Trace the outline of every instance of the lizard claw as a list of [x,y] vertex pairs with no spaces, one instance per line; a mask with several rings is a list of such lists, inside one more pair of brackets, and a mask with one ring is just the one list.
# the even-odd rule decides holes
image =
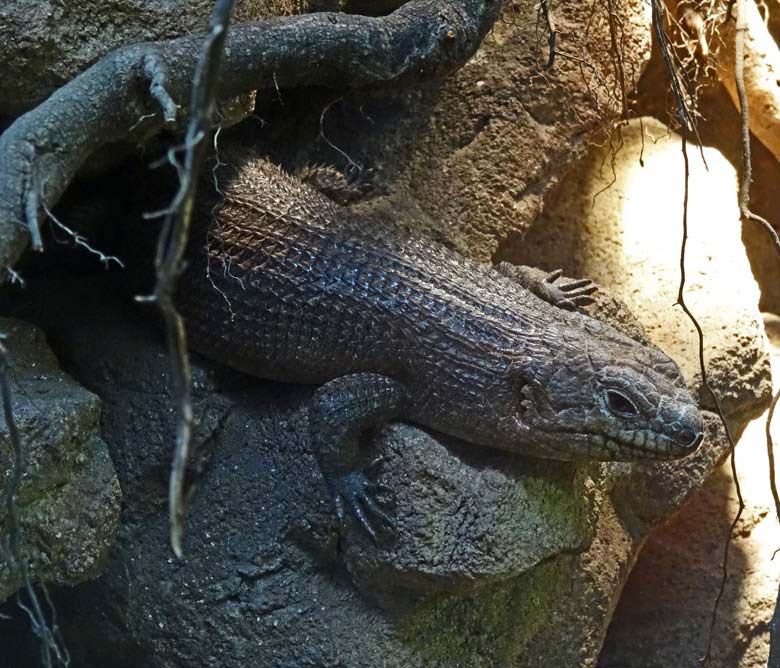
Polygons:
[[[392,491],[388,486],[370,481],[363,471],[356,471],[342,476],[334,480],[332,484],[336,514],[342,526],[346,523],[346,508],[350,511],[375,544],[379,544],[378,534],[372,522],[378,519],[387,529],[395,529],[395,523],[374,498],[377,493],[391,493]],[[379,464],[376,460],[368,468],[372,468]]]
[[544,280],[544,298],[551,303],[560,308],[573,311],[594,303],[593,294],[599,289],[590,279],[565,280],[565,282],[556,282],[562,277],[562,270],[558,269],[548,273]]

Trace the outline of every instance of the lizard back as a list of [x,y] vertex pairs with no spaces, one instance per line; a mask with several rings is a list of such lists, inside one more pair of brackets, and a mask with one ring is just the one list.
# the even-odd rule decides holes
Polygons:
[[192,346],[232,366],[264,377],[291,382],[319,383],[342,374],[370,370],[413,381],[423,371],[434,373],[455,363],[473,367],[476,382],[479,367],[493,366],[492,351],[517,351],[518,341],[526,338],[526,345],[543,344],[546,321],[565,319],[570,315],[541,301],[518,284],[431,241],[412,235],[386,234],[349,216],[340,206],[262,159],[246,159],[219,184],[219,191],[201,207],[201,222],[179,299],[187,319]]

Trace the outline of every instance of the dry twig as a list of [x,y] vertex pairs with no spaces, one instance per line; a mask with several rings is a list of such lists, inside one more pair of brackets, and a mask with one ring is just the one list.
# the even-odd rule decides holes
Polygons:
[[155,264],[157,279],[153,295],[143,300],[156,302],[162,313],[166,327],[168,351],[172,361],[174,382],[179,412],[176,442],[169,484],[169,512],[171,545],[176,556],[181,558],[185,513],[184,482],[193,424],[193,413],[191,399],[191,370],[184,322],[174,303],[177,280],[184,268],[183,257],[187,245],[199,174],[209,144],[216,89],[224,45],[234,0],[217,0],[212,16],[207,36],[195,71],[190,104],[190,118],[185,136],[183,164],[179,164],[174,151],[169,151],[169,160],[177,169],[180,181],[178,190],[172,202],[164,214],[164,222],[159,234]]

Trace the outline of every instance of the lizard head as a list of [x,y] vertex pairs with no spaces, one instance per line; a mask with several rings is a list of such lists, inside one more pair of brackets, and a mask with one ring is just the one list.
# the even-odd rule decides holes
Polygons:
[[641,344],[594,320],[588,319],[587,323],[561,340],[553,358],[542,364],[524,365],[518,372],[521,378],[519,408],[513,417],[515,430],[525,431],[524,440],[530,440],[541,455],[558,459],[617,460],[667,459],[683,457],[695,451],[703,439],[702,420],[696,404],[676,363],[657,348]]

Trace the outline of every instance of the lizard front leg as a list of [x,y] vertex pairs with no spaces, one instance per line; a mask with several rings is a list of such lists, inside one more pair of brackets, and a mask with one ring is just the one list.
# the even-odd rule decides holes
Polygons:
[[374,541],[378,542],[376,531],[372,525],[370,517],[379,518],[385,526],[393,527],[393,522],[373,498],[376,493],[390,490],[369,480],[366,474],[382,460],[377,459],[365,468],[360,468],[359,439],[366,432],[380,427],[398,415],[405,392],[402,384],[386,376],[370,373],[357,373],[340,377],[326,383],[315,391],[309,409],[309,419],[312,441],[323,474],[333,496],[337,516],[341,523],[345,522],[345,508],[348,508]]
[[567,310],[576,310],[594,303],[592,294],[599,289],[590,279],[568,279],[563,277],[560,269],[550,272],[546,272],[538,268],[502,262],[493,267],[497,272],[516,281],[535,295],[554,306]]

